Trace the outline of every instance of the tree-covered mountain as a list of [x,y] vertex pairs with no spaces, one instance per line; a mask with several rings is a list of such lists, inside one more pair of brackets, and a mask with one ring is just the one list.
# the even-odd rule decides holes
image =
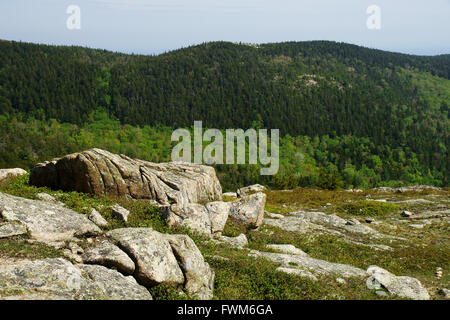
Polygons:
[[[76,47],[61,47],[0,41],[0,113],[7,117],[6,124],[13,118],[25,122],[35,119],[46,122],[52,119],[82,127],[91,122],[94,111],[104,110],[110,119],[117,119],[123,124],[145,126],[191,127],[195,120],[202,120],[204,127],[225,128],[247,128],[252,127],[279,128],[283,136],[320,138],[309,143],[317,149],[310,154],[315,166],[327,168],[325,173],[328,178],[335,173],[345,180],[345,170],[372,170],[377,177],[371,184],[394,180],[413,182],[407,175],[428,176],[431,183],[448,184],[448,157],[450,86],[450,55],[428,57],[392,53],[339,43],[323,41],[252,45],[221,42],[208,43],[155,56],[129,55]],[[285,167],[286,172],[292,165],[297,181],[302,174],[293,158]],[[294,146],[305,142],[303,138],[292,138]],[[3,128],[2,132],[12,139],[15,133]],[[40,154],[38,145],[29,152]]]

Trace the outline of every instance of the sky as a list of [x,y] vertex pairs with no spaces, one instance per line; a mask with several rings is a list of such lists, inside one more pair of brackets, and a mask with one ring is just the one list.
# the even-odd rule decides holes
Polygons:
[[[37,0],[0,0],[0,39],[60,45],[77,45],[127,53],[146,54],[156,54],[205,42],[218,40],[249,43],[261,43],[291,41],[328,40],[351,43],[384,50],[422,55],[450,54],[450,0],[261,0]],[[368,29],[367,19],[379,22],[379,29]],[[374,18],[374,12],[366,13],[371,5],[377,5],[380,14]],[[69,6],[78,6],[80,15],[75,11],[66,12]],[[71,23],[68,29],[68,19]]]

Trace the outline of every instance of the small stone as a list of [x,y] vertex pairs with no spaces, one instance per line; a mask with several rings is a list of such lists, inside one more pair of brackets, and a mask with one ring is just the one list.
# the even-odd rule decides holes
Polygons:
[[112,206],[111,207],[112,211],[114,215],[115,215],[123,221],[126,222],[128,221],[128,216],[130,213],[130,211],[122,207],[117,204],[116,204]]
[[423,229],[424,227],[424,225],[422,224],[410,224],[409,227],[419,229]]
[[369,218],[371,217],[367,218],[366,217],[365,222],[370,224],[371,223],[375,222],[375,219],[373,218]]
[[412,212],[404,210],[405,211],[402,211],[401,215],[404,217],[410,217],[414,214]]
[[341,284],[346,284],[347,283],[345,279],[341,278],[337,278],[336,281],[337,282]]
[[84,252],[84,250],[77,244],[73,242],[70,242],[67,247],[73,254],[83,254]]
[[88,216],[89,220],[90,220],[98,226],[104,228],[108,226],[108,222],[104,219],[98,211],[94,209],[93,208]]
[[388,294],[384,291],[381,290],[377,290],[375,293],[376,295],[384,297],[388,297]]

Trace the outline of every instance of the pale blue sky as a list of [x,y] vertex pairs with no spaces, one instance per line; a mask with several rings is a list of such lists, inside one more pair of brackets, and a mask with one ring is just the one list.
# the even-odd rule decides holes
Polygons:
[[[0,38],[4,39],[40,43],[85,46],[129,53],[154,54],[202,42],[219,40],[255,43],[314,40],[331,40],[347,42],[385,50],[417,54],[450,54],[450,0],[263,0],[57,0],[0,0]],[[382,9],[381,30],[369,30],[366,26],[366,8],[374,3]],[[66,10],[69,5],[78,5],[81,10],[81,30],[68,30],[66,26],[67,15]]]

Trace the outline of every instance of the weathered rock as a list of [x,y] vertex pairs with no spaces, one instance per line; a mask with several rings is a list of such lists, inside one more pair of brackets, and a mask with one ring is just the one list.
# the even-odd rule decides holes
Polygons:
[[220,184],[213,167],[181,162],[162,163],[158,164],[140,160],[132,159],[123,155],[116,155],[100,149],[91,149],[83,152],[71,154],[61,158],[39,164],[31,170],[30,183],[40,187],[44,186],[55,189],[88,193],[97,195],[128,196],[135,199],[152,199],[163,205],[169,205],[172,201],[182,206],[188,203],[194,203],[221,200],[222,192]]
[[266,201],[266,195],[260,192],[251,195],[242,197],[242,198],[235,201],[231,202],[232,206],[230,213],[230,217],[231,216],[238,220],[242,222],[246,225],[251,228],[256,228],[260,226],[263,222],[264,216],[264,209]]
[[386,288],[390,294],[396,295],[400,297],[405,298],[416,300],[429,300],[430,297],[427,291],[422,285],[419,280],[411,277],[401,276],[396,276],[388,271],[383,269],[376,266],[370,266],[367,270],[367,274],[371,275],[366,282],[369,289],[376,290],[382,287]]
[[307,254],[303,251],[300,249],[299,249],[292,245],[286,244],[267,244],[266,247],[279,252],[289,254],[295,255],[299,255],[306,256]]
[[0,223],[0,239],[5,238],[21,235],[28,233],[26,228],[23,224],[19,223]]
[[226,202],[217,201],[213,202],[210,202],[205,205],[206,210],[208,211],[211,224],[211,234],[215,237],[219,237],[221,234],[226,224],[232,205],[232,204]]
[[89,250],[83,254],[82,259],[84,263],[89,264],[93,264],[102,265],[109,268],[115,268],[121,273],[130,275],[134,273],[135,269],[135,264],[127,254],[116,246],[112,244],[108,241],[103,241],[100,245]]
[[264,219],[264,223],[275,226],[287,231],[292,231],[301,233],[312,232],[312,231],[327,234],[332,234],[338,236],[342,235],[342,232],[346,232],[358,234],[367,235],[374,237],[383,237],[383,235],[368,226],[352,221],[349,225],[348,221],[333,214],[328,215],[322,212],[312,212],[300,211],[290,213],[290,216],[287,216],[283,219],[278,220],[274,219]]
[[214,279],[215,274],[211,269],[208,263],[205,262],[201,253],[191,238],[185,235],[165,235],[165,237],[168,241],[177,259],[186,279],[184,284],[185,290],[189,293],[194,295],[198,298],[204,300],[208,300],[213,297]]
[[81,256],[77,254],[72,252],[71,250],[66,248],[67,249],[63,249],[62,252],[63,256],[71,261],[75,262],[76,264],[80,264],[83,262]]
[[135,271],[134,276],[140,283],[146,286],[151,286],[162,283],[183,284],[185,280],[183,273],[179,266],[176,258],[173,253],[172,248],[164,235],[149,228],[124,228],[110,231],[106,235],[116,243],[120,249],[124,251],[135,263]]
[[130,211],[122,207],[117,204],[111,206],[112,212],[113,214],[124,222],[126,222],[128,221],[128,217],[130,213]]
[[240,197],[247,196],[253,194],[253,193],[262,192],[266,190],[266,187],[263,186],[259,184],[254,184],[256,185],[253,185],[241,188],[237,190],[237,196]]
[[291,267],[278,267],[276,270],[276,271],[294,275],[297,275],[303,278],[306,278],[314,281],[318,281],[317,277],[312,273],[307,270],[300,269]]
[[59,300],[63,299],[80,300],[98,300],[102,299],[115,300],[148,300],[152,299],[150,293],[143,287],[137,284],[133,277],[126,277],[116,271],[100,266],[94,266],[82,265],[76,266],[64,259],[58,258],[56,259],[47,259],[31,261],[25,260],[12,263],[3,263],[0,260],[0,299],[42,300],[55,299]]
[[51,204],[43,201],[26,199],[0,193],[0,213],[2,217],[8,221],[17,221],[23,223],[27,228],[30,233],[32,238],[43,241],[59,241],[70,240],[74,237],[83,236],[91,236],[100,234],[101,230],[93,223],[84,216],[74,211],[57,204]]
[[76,254],[82,254],[84,253],[84,249],[80,247],[77,243],[73,242],[69,242],[66,247],[73,253]]
[[248,240],[245,234],[240,234],[239,236],[235,237],[231,237],[221,236],[219,239],[220,242],[226,243],[235,248],[237,248],[241,249],[248,245]]
[[98,226],[102,228],[104,228],[108,226],[108,222],[104,219],[98,211],[94,209],[93,208],[88,216],[89,221],[90,220]]
[[253,251],[248,255],[256,257],[260,256],[277,263],[280,263],[282,267],[302,269],[303,270],[307,270],[318,275],[329,275],[340,276],[345,278],[352,277],[363,277],[367,274],[364,270],[348,265],[336,263],[333,263],[323,260],[311,258],[306,256],[264,252]]
[[177,226],[187,227],[196,232],[215,238],[220,237],[222,231],[226,223],[231,207],[230,203],[215,201],[217,202],[211,202],[204,205],[192,203],[188,204],[183,207],[175,204],[164,208],[164,211],[167,218],[168,225],[172,227]]
[[26,174],[27,172],[24,170],[20,168],[16,168],[12,169],[0,169],[0,181],[2,181],[10,177],[12,178],[14,177],[18,177]]

